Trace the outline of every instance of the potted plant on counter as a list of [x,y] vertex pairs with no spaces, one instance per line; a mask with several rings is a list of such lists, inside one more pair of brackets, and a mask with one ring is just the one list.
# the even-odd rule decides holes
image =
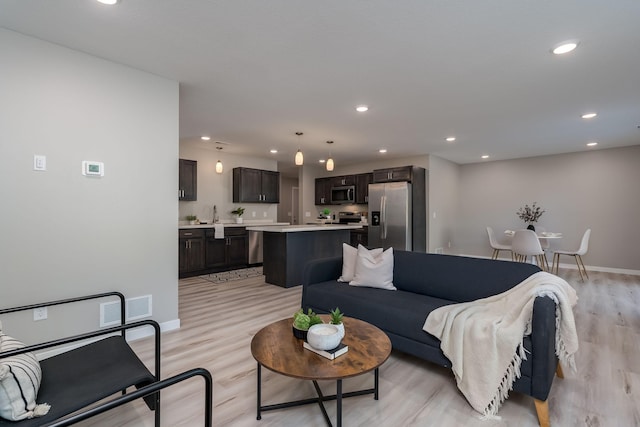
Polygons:
[[245,210],[245,209],[241,207],[237,207],[237,208],[231,211],[231,214],[236,215],[236,223],[240,224],[243,223],[243,219],[242,216]]
[[192,225],[196,224],[197,222],[197,216],[193,215],[187,215],[186,218],[187,221],[189,221],[189,224]]

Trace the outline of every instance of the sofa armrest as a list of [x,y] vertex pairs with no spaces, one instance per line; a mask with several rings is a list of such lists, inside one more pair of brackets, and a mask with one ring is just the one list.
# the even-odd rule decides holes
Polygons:
[[544,401],[547,399],[554,377],[558,362],[555,350],[556,322],[556,304],[550,297],[537,297],[534,302],[532,318],[532,331],[531,335],[532,349],[532,361],[531,396],[537,399]]
[[303,288],[302,297],[302,306],[305,310],[307,309],[306,298],[306,291],[308,287],[313,284],[336,280],[342,275],[342,257],[332,257],[330,258],[324,258],[311,261],[305,265],[303,272],[302,283]]

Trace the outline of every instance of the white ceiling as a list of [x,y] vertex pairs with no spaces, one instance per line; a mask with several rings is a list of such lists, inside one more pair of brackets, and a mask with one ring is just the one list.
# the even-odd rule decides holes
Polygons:
[[[433,154],[460,164],[478,162],[484,153],[497,160],[586,150],[586,142],[598,141],[597,149],[640,144],[640,1],[634,0],[384,0],[121,0],[117,6],[106,6],[91,0],[0,0],[0,26],[162,76],[180,81],[180,138],[186,142],[207,134],[215,141],[228,142],[225,152],[254,155],[291,163],[298,145],[295,131],[302,131],[301,145],[307,163],[328,155],[327,139],[335,141],[331,150],[337,166],[380,158],[378,148],[387,148],[389,158]],[[562,57],[549,52],[561,41],[579,39],[579,49]],[[592,111],[599,112],[596,118],[586,122],[579,115]],[[354,111],[358,103],[371,106],[365,115]],[[458,137],[454,143],[444,142],[449,135]],[[269,154],[269,148],[278,148],[279,154]]]

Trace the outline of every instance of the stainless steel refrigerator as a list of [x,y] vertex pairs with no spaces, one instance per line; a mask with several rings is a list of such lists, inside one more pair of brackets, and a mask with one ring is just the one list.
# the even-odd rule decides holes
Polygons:
[[413,251],[413,234],[412,213],[413,209],[412,198],[412,184],[408,182],[390,182],[386,183],[370,184],[368,192],[369,201],[368,206],[369,212],[368,241],[369,247],[382,247],[386,249],[390,247],[402,250]]

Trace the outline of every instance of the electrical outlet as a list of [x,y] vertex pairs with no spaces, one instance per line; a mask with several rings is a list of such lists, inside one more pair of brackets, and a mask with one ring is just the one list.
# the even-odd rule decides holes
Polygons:
[[256,217],[256,212],[254,211],[252,211],[252,217],[256,218],[254,217]]
[[263,212],[263,217],[267,218],[265,217],[267,217],[267,212]]
[[435,249],[435,253],[438,254],[443,254],[443,248],[441,247],[439,247]]
[[33,309],[33,317],[34,321],[38,321],[47,319],[48,315],[47,307],[39,307],[41,308],[37,308]]

